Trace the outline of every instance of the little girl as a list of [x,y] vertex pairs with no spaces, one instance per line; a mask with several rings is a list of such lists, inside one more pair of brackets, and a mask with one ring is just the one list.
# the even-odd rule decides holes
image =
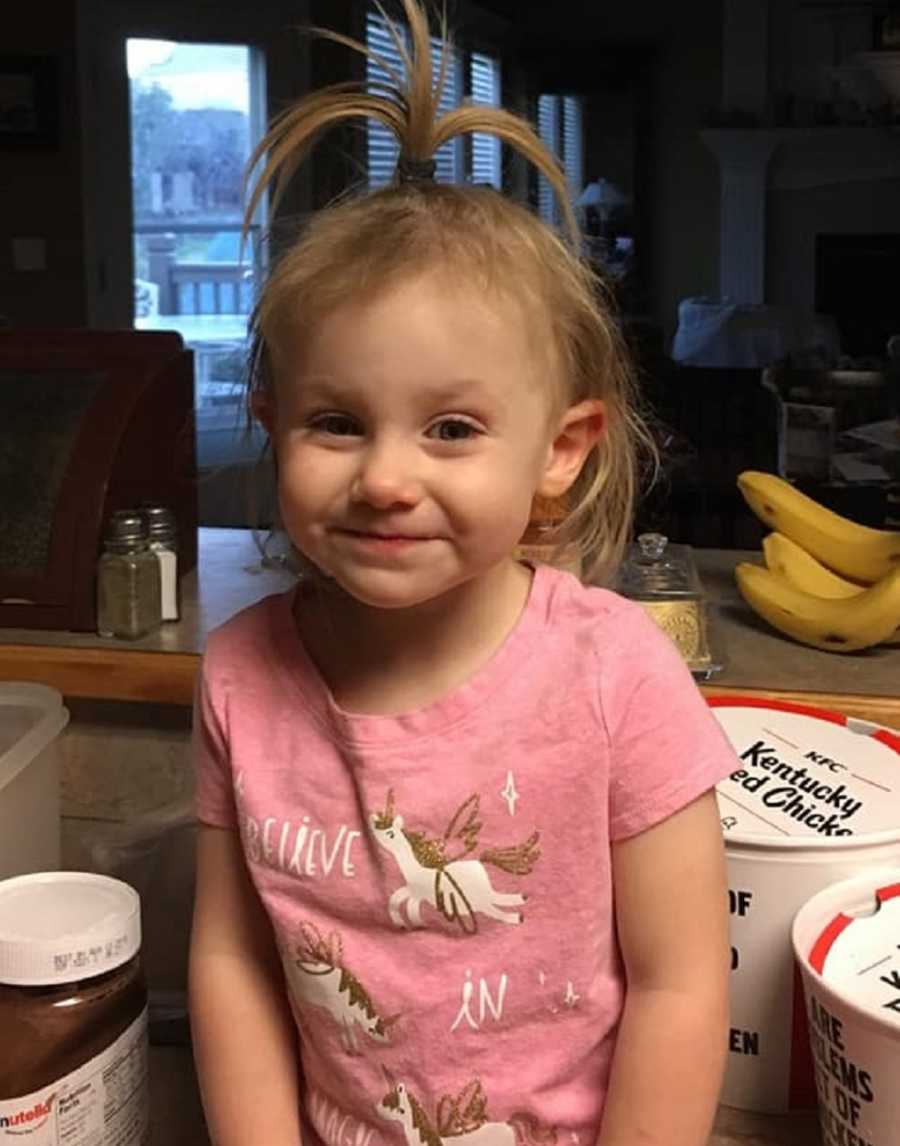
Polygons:
[[629,531],[641,424],[629,405],[629,370],[611,317],[576,248],[492,189],[435,184],[434,150],[459,132],[491,131],[534,163],[565,203],[565,178],[528,125],[507,112],[468,105],[438,117],[427,20],[417,0],[403,0],[411,38],[407,83],[366,94],[347,85],[313,94],[280,118],[258,153],[269,157],[250,205],[294,171],[307,147],[326,126],[349,117],[375,117],[395,131],[402,149],[394,185],[323,210],[277,264],[258,302],[251,407],[272,438],[284,527],[309,569],[294,590],[246,609],[210,637],[199,688],[196,719],[198,870],[190,981],[196,1059],[211,1138],[219,1146],[698,1146],[709,1134],[724,1060],[728,963],[723,847],[712,787],[734,767],[734,757],[674,649],[638,606],[547,565],[534,567],[516,558],[536,498],[565,512],[555,540],[580,549],[587,583],[613,571]]

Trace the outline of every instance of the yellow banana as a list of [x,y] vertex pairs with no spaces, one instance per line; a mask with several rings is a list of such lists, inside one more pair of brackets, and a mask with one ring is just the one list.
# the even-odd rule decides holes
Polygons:
[[868,584],[879,581],[892,571],[900,568],[900,532],[875,529],[852,522],[813,500],[776,475],[755,471],[744,471],[737,478],[738,486],[748,505],[766,525],[794,541],[824,565],[845,577]]
[[900,624],[900,568],[896,569],[875,585],[860,592],[852,598],[825,598],[805,592],[763,567],[747,563],[739,563],[735,571],[738,587],[745,601],[769,624],[798,641],[827,651],[852,652],[883,642]]
[[[819,597],[845,600],[857,596],[864,591],[864,587],[844,579],[829,570],[793,541],[775,531],[764,538],[762,545],[765,562],[768,569],[798,589]],[[890,644],[900,642],[900,626],[887,639]]]
[[773,531],[764,538],[762,545],[766,566],[772,572],[801,590],[823,598],[845,599],[857,596],[865,587],[848,581],[829,570],[798,544],[782,534]]

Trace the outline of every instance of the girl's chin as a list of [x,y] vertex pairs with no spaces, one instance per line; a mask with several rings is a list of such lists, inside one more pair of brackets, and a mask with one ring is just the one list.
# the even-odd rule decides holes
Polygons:
[[358,578],[344,577],[337,572],[327,575],[328,583],[342,595],[351,599],[362,607],[381,610],[399,610],[416,608],[445,596],[464,582],[467,578],[449,579],[389,575],[385,576],[373,575]]

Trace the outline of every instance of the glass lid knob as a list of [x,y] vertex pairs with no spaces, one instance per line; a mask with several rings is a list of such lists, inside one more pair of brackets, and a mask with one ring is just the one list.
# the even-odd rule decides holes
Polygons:
[[664,535],[652,532],[639,535],[637,539],[642,558],[651,561],[658,561],[663,555],[668,543],[668,538]]

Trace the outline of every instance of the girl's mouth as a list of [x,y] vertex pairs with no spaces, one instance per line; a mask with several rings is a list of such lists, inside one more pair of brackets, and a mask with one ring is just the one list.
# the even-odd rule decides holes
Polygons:
[[354,544],[368,548],[385,551],[394,551],[411,548],[434,539],[426,536],[402,534],[393,534],[352,530],[338,530],[341,535],[348,538]]

